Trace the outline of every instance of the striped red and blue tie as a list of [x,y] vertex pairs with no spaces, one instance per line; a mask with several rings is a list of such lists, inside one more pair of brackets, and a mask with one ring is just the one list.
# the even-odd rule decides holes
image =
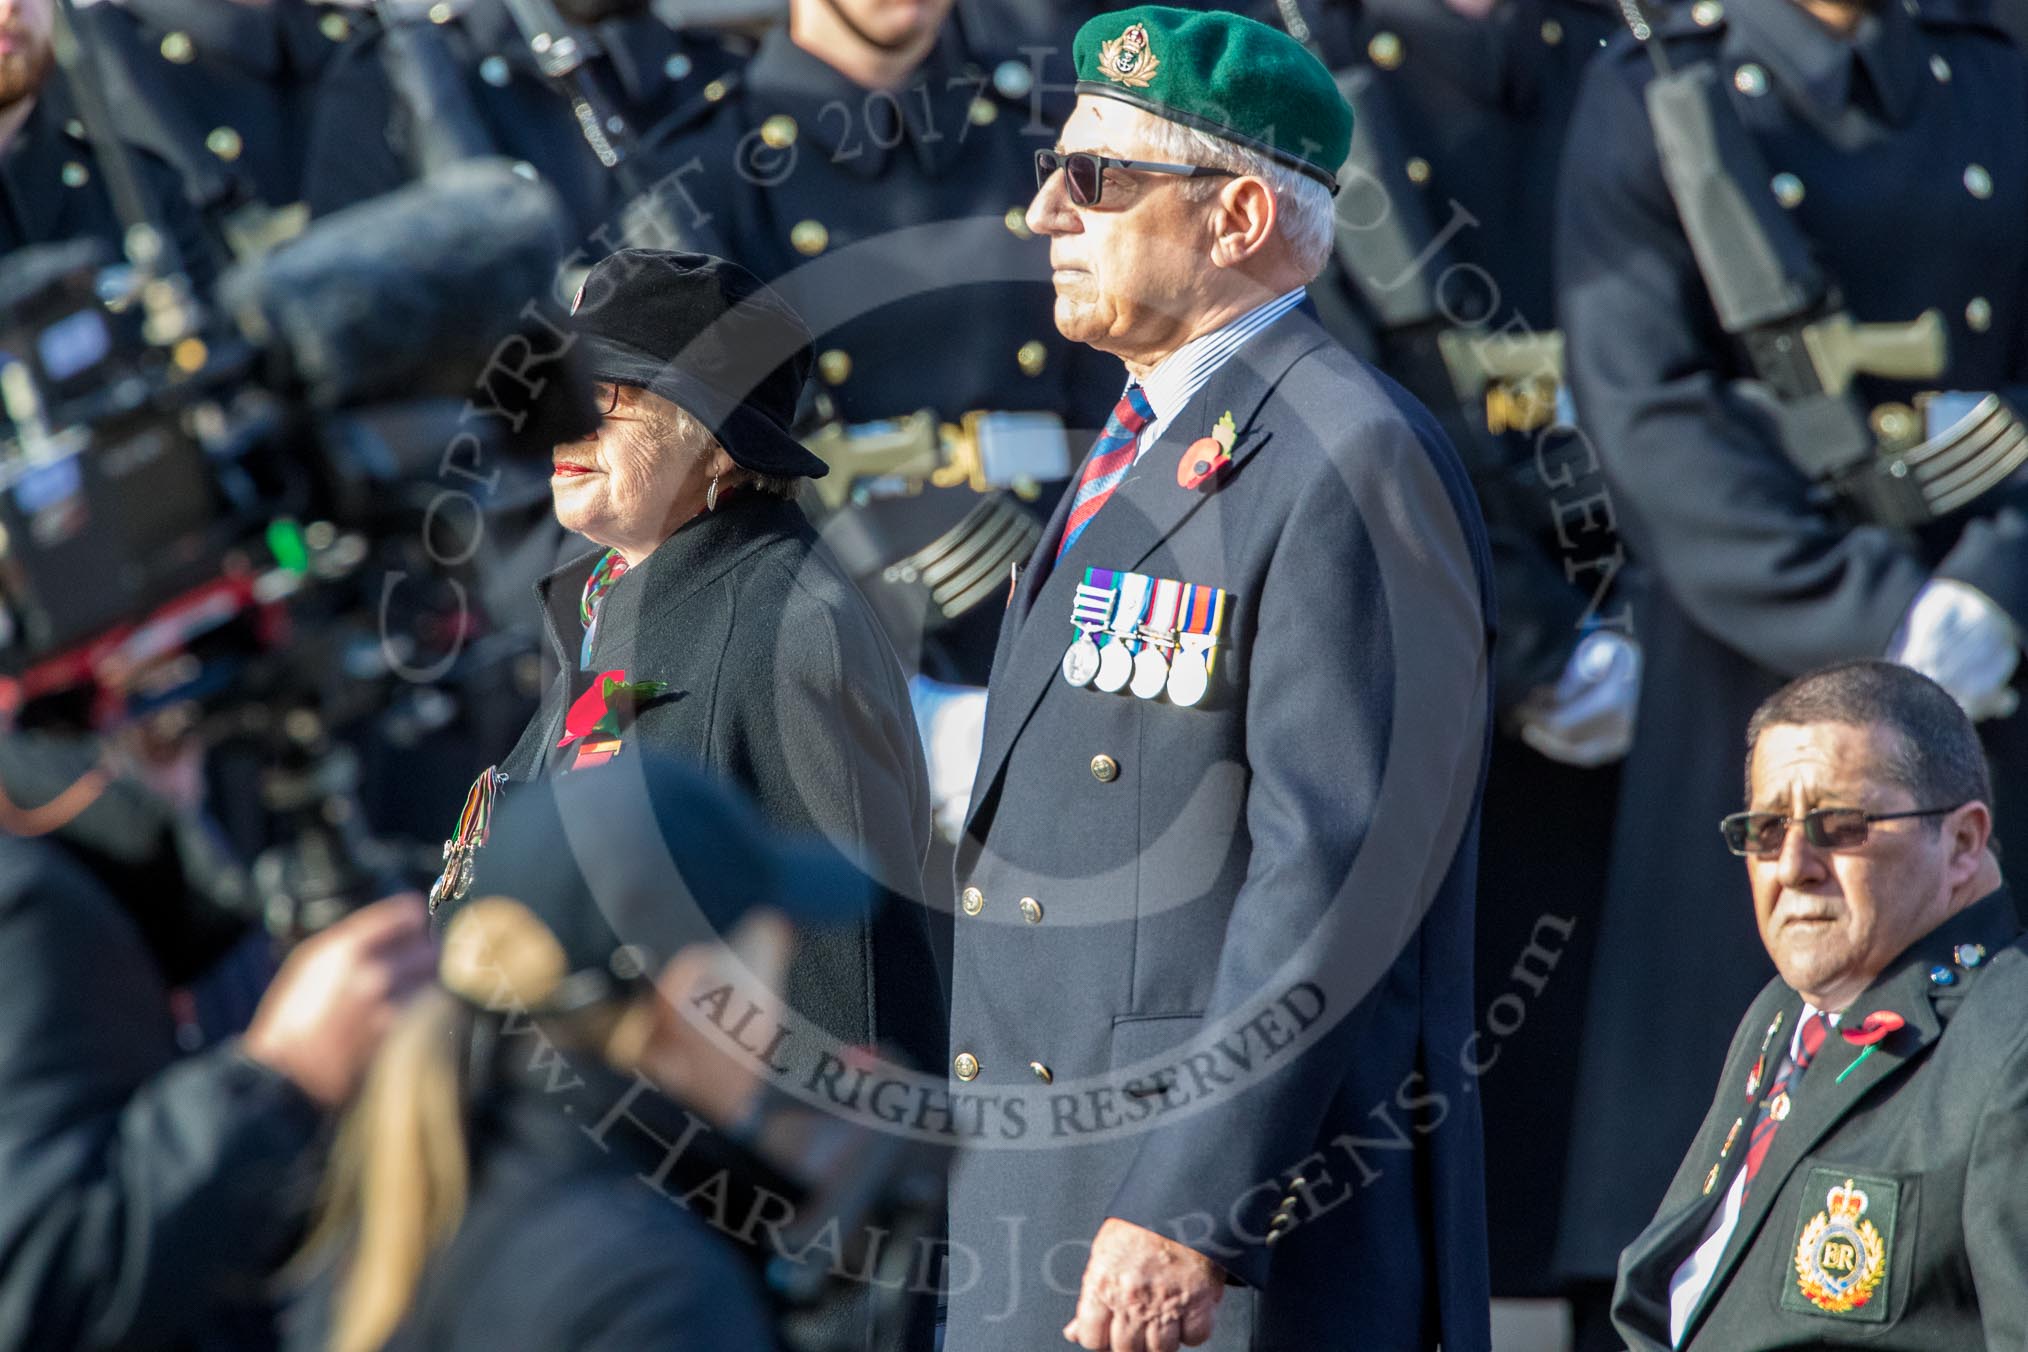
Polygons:
[[1767,1154],[1775,1135],[1791,1110],[1796,1082],[1820,1050],[1828,1035],[1829,1022],[1823,1013],[1818,1012],[1803,1022],[1798,1034],[1798,1042],[1795,1057],[1787,1058],[1760,1107],[1750,1135],[1745,1163],[1742,1196],[1749,1190]]
[[1112,413],[1086,465],[1076,489],[1055,558],[1060,559],[1123,480],[1134,463],[1139,434],[1154,419],[1154,412],[1137,382],[1130,385]]

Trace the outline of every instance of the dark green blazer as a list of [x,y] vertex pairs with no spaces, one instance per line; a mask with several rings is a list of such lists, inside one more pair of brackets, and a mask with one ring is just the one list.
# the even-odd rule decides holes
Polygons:
[[[1947,1352],[2028,1346],[2028,947],[2011,898],[2003,887],[1908,948],[1852,1006],[1794,1089],[1794,1109],[1778,1130],[1710,1284],[1687,1326],[1684,1347],[1702,1352],[1841,1347]],[[1713,1102],[1652,1223],[1621,1256],[1614,1322],[1636,1352],[1668,1348],[1669,1278],[1696,1246],[1742,1165],[1756,1106],[1782,1059],[1803,1003],[1778,979],[1753,1003],[1735,1034]],[[1841,1036],[1876,1011],[1892,1011],[1906,1022],[1869,1050]],[[1767,1061],[1755,1096],[1745,1090],[1763,1051]]]

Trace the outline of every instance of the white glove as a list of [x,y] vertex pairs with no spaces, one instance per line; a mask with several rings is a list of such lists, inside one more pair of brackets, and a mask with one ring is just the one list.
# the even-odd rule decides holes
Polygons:
[[1911,605],[1888,648],[1887,659],[1910,667],[1942,685],[1975,721],[2013,714],[2020,700],[2010,683],[2021,658],[2021,633],[2011,618],[1978,589],[1954,580],[1940,579],[1926,583]]
[[1521,712],[1520,736],[1527,745],[1552,760],[1584,768],[1597,767],[1625,757],[1632,743],[1637,711],[1642,655],[1638,643],[1624,635],[1599,629],[1580,641],[1555,685],[1539,689],[1528,699]]
[[908,683],[927,762],[934,826],[946,840],[955,842],[961,833],[982,748],[986,691],[978,688],[946,684],[917,675]]

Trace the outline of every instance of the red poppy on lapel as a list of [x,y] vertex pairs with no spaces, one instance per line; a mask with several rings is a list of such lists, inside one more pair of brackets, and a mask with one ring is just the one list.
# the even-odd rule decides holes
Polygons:
[[1221,416],[1210,435],[1195,440],[1186,448],[1177,466],[1176,476],[1179,486],[1187,490],[1199,490],[1212,482],[1230,463],[1230,453],[1236,439],[1236,427],[1229,409]]
[[628,681],[624,669],[614,669],[600,673],[588,689],[573,702],[565,716],[564,735],[556,745],[561,748],[581,738],[599,734],[616,741],[624,724],[631,721],[640,704],[664,692],[668,684],[658,681]]
[[1857,1046],[1870,1047],[1880,1042],[1893,1032],[1906,1025],[1903,1017],[1892,1011],[1883,1009],[1867,1014],[1857,1027],[1848,1026],[1841,1028],[1841,1034],[1847,1042]]

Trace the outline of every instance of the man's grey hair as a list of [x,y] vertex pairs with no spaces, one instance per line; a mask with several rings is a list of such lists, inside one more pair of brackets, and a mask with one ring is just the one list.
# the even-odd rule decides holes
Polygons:
[[[1150,119],[1145,136],[1150,158],[1174,163],[1202,165],[1262,179],[1271,187],[1277,210],[1277,231],[1290,247],[1295,262],[1309,279],[1322,272],[1330,256],[1334,239],[1334,221],[1331,191],[1321,181],[1229,139],[1172,121],[1158,118]],[[1195,190],[1198,200],[1206,200],[1222,186],[1221,180],[1203,179],[1184,184],[1185,191]]]

